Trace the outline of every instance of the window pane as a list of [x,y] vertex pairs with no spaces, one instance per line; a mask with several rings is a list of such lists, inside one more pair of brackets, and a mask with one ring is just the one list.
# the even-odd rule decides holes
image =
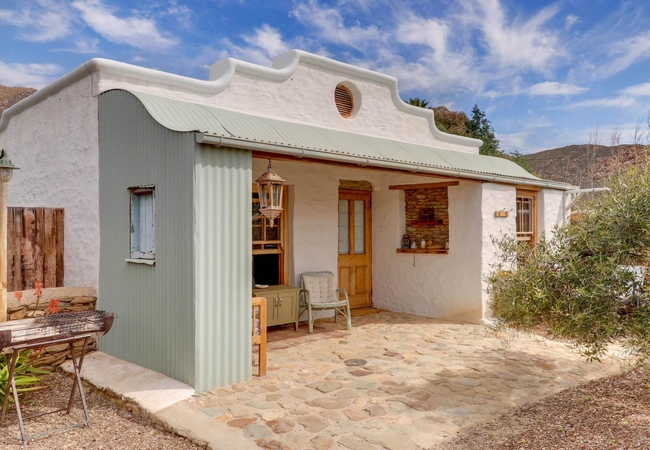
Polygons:
[[516,212],[516,230],[519,240],[529,240],[532,238],[533,230],[533,199],[528,197],[517,197]]
[[281,219],[279,217],[274,220],[274,224],[273,227],[269,226],[269,223],[267,219],[266,224],[266,240],[269,241],[280,240],[280,232],[279,234],[280,227],[280,223]]
[[361,254],[365,253],[365,228],[364,213],[365,215],[364,200],[355,200],[354,203],[355,229],[355,254]]
[[339,254],[350,254],[349,231],[349,202],[346,200],[339,200]]
[[152,190],[140,190],[133,188],[131,192],[131,258],[153,258],[155,251],[155,215],[154,194]]

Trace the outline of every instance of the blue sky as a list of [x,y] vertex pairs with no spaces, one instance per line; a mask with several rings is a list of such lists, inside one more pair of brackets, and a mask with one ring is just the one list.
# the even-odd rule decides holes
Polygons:
[[650,102],[650,6],[642,1],[588,0],[543,1],[539,0],[214,0],[144,0],[134,1],[98,0],[0,0],[0,85],[41,87],[94,57],[103,57],[206,80],[209,65],[228,56],[269,66],[273,56],[297,48],[396,76],[403,99],[416,96],[427,99],[431,104],[469,112],[475,103],[486,112],[501,141],[501,150],[528,152],[597,140],[609,146],[613,129],[619,128],[621,143],[632,142],[635,128],[645,133]]

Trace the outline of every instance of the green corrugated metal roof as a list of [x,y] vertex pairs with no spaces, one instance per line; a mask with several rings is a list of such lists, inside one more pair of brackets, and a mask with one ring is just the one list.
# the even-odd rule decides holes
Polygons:
[[[289,122],[246,114],[198,104],[181,101],[133,91],[129,91],[139,99],[154,119],[166,128],[181,132],[196,131],[214,136],[239,139],[245,141],[262,143],[348,156],[367,158],[371,160],[406,164],[448,171],[456,171],[467,176],[472,174],[491,175],[510,179],[517,184],[540,184],[541,180],[528,172],[514,162],[506,159],[437,148],[423,145],[335,130],[309,125]],[[563,189],[572,188],[567,184],[548,181],[547,186]]]

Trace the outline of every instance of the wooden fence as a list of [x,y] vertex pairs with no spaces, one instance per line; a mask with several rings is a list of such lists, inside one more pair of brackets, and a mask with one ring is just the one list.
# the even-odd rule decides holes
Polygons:
[[42,280],[44,287],[62,287],[64,276],[64,210],[56,208],[36,208],[8,207],[7,251],[7,291],[12,291],[32,289],[36,280]]

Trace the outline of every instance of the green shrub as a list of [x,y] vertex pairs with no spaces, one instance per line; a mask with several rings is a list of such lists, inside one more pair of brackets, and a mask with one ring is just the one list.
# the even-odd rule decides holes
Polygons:
[[[25,395],[29,392],[45,388],[39,384],[42,382],[42,378],[36,375],[47,375],[51,372],[42,369],[36,368],[31,365],[32,361],[30,357],[30,352],[26,351],[19,355],[14,371],[14,376],[17,392],[21,395]],[[4,402],[4,397],[8,383],[9,371],[9,364],[12,358],[10,353],[5,355],[0,355],[0,401]],[[9,402],[13,404],[13,394],[9,393]]]
[[650,302],[646,300],[626,306],[620,300],[627,295],[635,277],[625,266],[647,266],[650,259],[650,172],[644,168],[634,168],[629,172],[613,179],[609,183],[610,191],[599,194],[582,207],[579,221],[573,224],[567,223],[556,228],[554,235],[549,239],[542,237],[532,250],[511,236],[495,240],[499,253],[498,262],[487,279],[491,304],[496,320],[496,328],[511,327],[518,330],[543,332],[550,337],[568,340],[589,359],[600,359],[610,342],[620,342],[638,362],[648,362],[650,355]]

